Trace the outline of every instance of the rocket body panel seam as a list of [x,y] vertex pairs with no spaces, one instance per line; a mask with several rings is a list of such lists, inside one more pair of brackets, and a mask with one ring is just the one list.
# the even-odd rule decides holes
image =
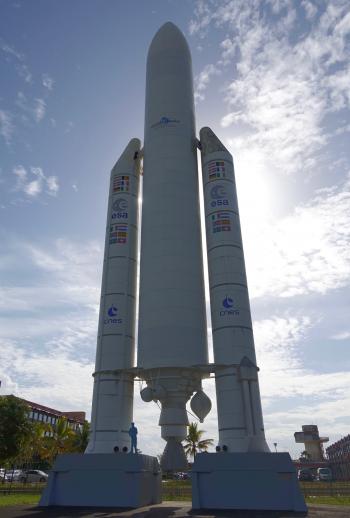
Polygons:
[[222,326],[215,328],[213,328],[213,332],[215,332],[224,329],[228,329],[232,328],[239,329],[244,329],[248,330],[253,331],[252,327],[245,326],[239,325],[225,325],[227,326]]

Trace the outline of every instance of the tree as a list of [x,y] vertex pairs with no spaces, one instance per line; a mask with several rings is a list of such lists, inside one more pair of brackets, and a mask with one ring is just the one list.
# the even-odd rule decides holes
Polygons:
[[72,437],[72,451],[80,453],[84,453],[87,447],[89,441],[90,429],[90,424],[86,421],[85,420],[82,426],[82,427],[77,430]]
[[299,459],[301,462],[305,462],[310,460],[311,456],[310,453],[305,450],[301,452]]
[[24,449],[30,438],[32,431],[32,424],[28,419],[28,415],[30,408],[22,401],[14,396],[10,395],[11,396],[4,396],[0,398],[0,465],[4,464],[19,455],[22,449]]
[[187,456],[191,456],[195,457],[196,453],[203,451],[207,451],[209,446],[213,444],[213,439],[201,439],[205,431],[203,430],[198,430],[198,423],[190,423],[188,430],[188,434],[185,440],[184,449]]
[[49,445],[48,443],[49,437],[52,433],[52,428],[49,423],[39,422],[32,423],[32,428],[31,433],[29,439],[20,453],[16,458],[16,461],[20,463],[37,463],[47,459],[50,455],[49,450]]
[[72,441],[74,437],[74,432],[69,426],[69,424],[66,418],[60,417],[52,428],[52,432],[51,436],[46,438],[47,448],[48,452],[47,457],[50,462],[54,461],[58,454],[66,453],[72,451]]

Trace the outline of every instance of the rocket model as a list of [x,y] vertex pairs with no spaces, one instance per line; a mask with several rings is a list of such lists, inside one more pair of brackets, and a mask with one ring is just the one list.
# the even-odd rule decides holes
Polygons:
[[[145,382],[140,396],[144,402],[159,401],[161,408],[159,423],[162,437],[166,442],[161,464],[164,470],[180,470],[186,468],[187,463],[181,443],[186,438],[188,422],[186,404],[191,399],[191,409],[202,421],[211,409],[211,402],[202,389],[202,379],[215,372],[219,430],[219,449],[232,452],[269,452],[265,439],[258,383],[252,326],[233,168],[232,156],[209,128],[202,128],[199,142],[196,138],[191,59],[189,48],[183,35],[175,25],[166,22],[156,34],[149,49],[147,65],[144,148],[142,152],[144,169],[140,266],[137,369],[134,365],[134,356],[137,238],[137,206],[140,160],[140,142],[136,139],[131,141],[112,171],[108,213],[92,415],[92,431],[87,453],[107,453],[126,450],[129,446],[128,430],[132,419],[133,395],[133,381],[135,374]],[[201,149],[204,193],[211,310],[215,364],[208,364],[207,337],[198,177],[197,147]]]
[[[191,58],[187,42],[178,28],[171,23],[165,23],[154,37],[148,53],[147,68],[144,148],[137,138],[130,141],[111,172],[93,395],[90,439],[85,453],[58,456],[40,502],[41,506],[125,507],[132,508],[161,503],[162,478],[158,459],[137,451],[131,454],[129,430],[133,419],[134,378],[141,380],[141,399],[148,404],[156,402],[161,409],[159,423],[165,446],[161,461],[163,471],[183,471],[188,465],[182,444],[187,435],[187,403],[201,423],[210,411],[212,402],[202,389],[202,379],[215,375],[219,436],[216,452],[196,455],[192,467],[192,509],[258,510],[306,512],[307,508],[301,493],[292,461],[288,453],[270,453],[265,438],[246,274],[232,156],[210,128],[201,128],[200,139],[196,139]],[[208,364],[207,332],[197,154],[199,148],[201,154],[210,302],[215,363]],[[139,189],[142,158],[143,162],[143,180],[141,236],[139,232]],[[139,292],[137,362],[135,366],[136,306]],[[137,268],[140,257],[139,290],[137,286]]]

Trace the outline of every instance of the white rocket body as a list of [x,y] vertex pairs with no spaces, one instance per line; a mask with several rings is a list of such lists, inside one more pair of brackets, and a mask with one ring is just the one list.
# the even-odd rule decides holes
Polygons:
[[[191,409],[202,421],[211,408],[210,400],[202,391],[202,378],[211,370],[215,370],[219,427],[219,444],[233,451],[268,451],[264,435],[253,335],[234,176],[232,157],[208,127],[201,130],[201,141],[211,306],[215,363],[213,369],[208,365],[206,317],[199,200],[198,177],[191,56],[186,40],[178,28],[171,23],[165,23],[153,38],[148,54],[146,86],[143,198],[141,238],[137,374],[147,383],[140,395],[145,402],[157,401],[161,403],[160,425],[162,438],[167,442],[161,464],[164,470],[182,470],[188,465],[180,442],[186,437],[188,422],[186,404],[193,394]],[[133,138],[112,171],[109,201],[93,401],[91,437],[86,453],[105,453],[129,448],[128,430],[132,421],[135,311],[139,172],[139,158],[134,158],[140,150],[140,142]]]
[[181,449],[179,444],[187,435],[187,425],[186,402],[194,391],[201,389],[201,371],[195,366],[207,364],[207,337],[200,218],[191,57],[185,38],[176,26],[171,23],[165,23],[154,37],[149,50],[147,64],[143,194],[141,245],[139,318],[138,367],[144,370],[140,375],[147,381],[148,387],[141,395],[145,401],[160,400],[162,407],[160,421],[162,436],[167,442],[163,464],[164,469],[176,468],[170,459],[181,458]]
[[90,440],[85,453],[112,453],[130,447],[129,427],[133,419],[133,391],[134,381],[133,376],[126,371],[134,366],[135,340],[134,335],[135,321],[138,214],[138,202],[140,161],[138,157],[141,142],[137,139],[132,139],[112,170],[110,182],[103,273],[102,282],[93,397]]
[[207,245],[214,356],[216,367],[216,386],[219,434],[219,446],[226,446],[229,451],[235,452],[258,451],[269,451],[265,438],[258,382],[254,342],[241,232],[232,156],[209,128],[203,128],[200,133]]

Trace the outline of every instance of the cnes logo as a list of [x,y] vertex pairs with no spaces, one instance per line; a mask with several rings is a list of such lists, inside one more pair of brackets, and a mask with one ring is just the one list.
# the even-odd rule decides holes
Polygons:
[[121,318],[117,318],[118,310],[118,309],[113,303],[108,310],[106,318],[104,320],[104,324],[120,324],[122,323],[122,319]]
[[222,302],[222,308],[224,308],[220,310],[220,316],[230,316],[239,315],[240,313],[238,309],[234,309],[234,301],[231,297],[227,296],[226,296],[224,300]]

